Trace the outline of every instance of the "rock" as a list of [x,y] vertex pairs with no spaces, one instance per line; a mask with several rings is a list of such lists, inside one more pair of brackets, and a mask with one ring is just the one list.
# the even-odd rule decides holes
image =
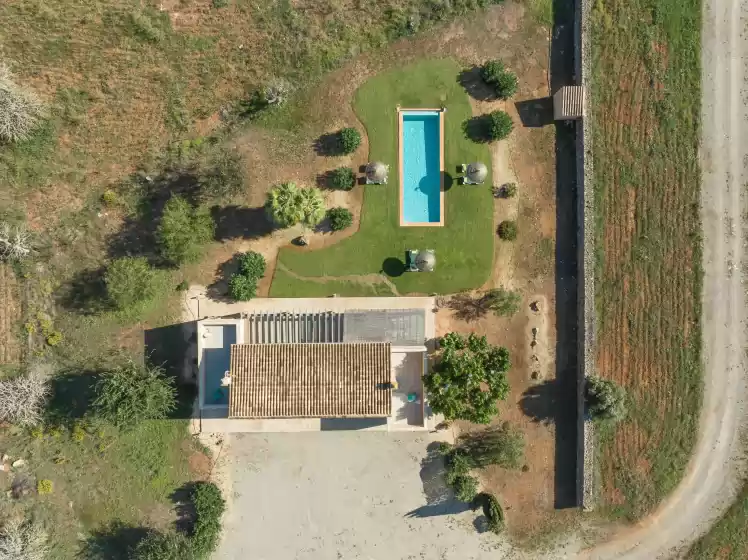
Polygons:
[[1,461],[4,463],[9,461],[10,459],[10,458],[7,454],[3,454],[2,457]]
[[12,467],[14,468],[18,468],[23,466],[26,464],[25,460],[21,459],[18,459],[12,463]]

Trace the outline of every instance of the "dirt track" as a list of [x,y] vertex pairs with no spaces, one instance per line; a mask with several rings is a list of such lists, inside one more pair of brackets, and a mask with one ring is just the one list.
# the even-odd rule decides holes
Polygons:
[[748,58],[748,38],[744,32],[748,10],[748,5],[740,0],[706,0],[704,11],[702,59],[703,87],[702,122],[703,132],[701,156],[703,174],[702,215],[704,234],[703,338],[705,376],[704,399],[698,441],[685,478],[672,495],[654,515],[644,520],[636,527],[620,534],[607,544],[589,551],[584,557],[598,559],[619,558],[647,560],[671,556],[697,538],[728,505],[733,494],[738,464],[740,426],[745,421],[746,385],[746,298],[744,281],[746,225],[743,218],[746,201],[743,193],[748,182],[748,112],[744,103],[747,94],[745,62]]

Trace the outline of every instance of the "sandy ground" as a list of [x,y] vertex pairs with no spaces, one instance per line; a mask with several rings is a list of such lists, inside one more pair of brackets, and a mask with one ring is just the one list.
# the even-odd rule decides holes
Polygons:
[[698,538],[727,507],[734,493],[738,469],[740,449],[739,433],[746,414],[746,360],[745,225],[743,217],[746,207],[744,190],[748,180],[748,111],[744,103],[747,94],[745,61],[748,57],[748,37],[744,32],[748,11],[748,4],[740,0],[708,0],[705,4],[703,28],[703,53],[702,158],[703,174],[702,215],[704,230],[703,336],[705,373],[704,402],[698,441],[685,478],[667,502],[652,516],[608,543],[590,552],[589,558],[620,558],[648,560],[668,556]]
[[454,500],[441,481],[441,462],[427,460],[431,435],[361,433],[340,431],[305,434],[233,434],[226,438],[218,467],[225,491],[232,496],[232,505],[224,521],[224,538],[215,559],[288,560],[365,560],[495,560],[514,557],[498,537],[490,533],[476,534],[475,520],[480,523],[482,512],[473,512]]

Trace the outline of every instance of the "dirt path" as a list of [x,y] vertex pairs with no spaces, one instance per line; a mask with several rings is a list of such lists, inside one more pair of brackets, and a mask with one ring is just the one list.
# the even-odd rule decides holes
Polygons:
[[593,549],[586,557],[597,559],[609,558],[650,559],[665,557],[695,540],[726,508],[733,494],[739,464],[736,457],[740,450],[739,429],[745,420],[746,386],[746,300],[743,271],[747,263],[744,250],[745,226],[743,219],[746,202],[743,192],[748,181],[747,159],[748,115],[744,101],[747,92],[744,62],[748,57],[748,38],[743,31],[748,17],[748,5],[740,0],[707,0],[704,13],[703,46],[702,164],[703,168],[702,213],[704,237],[703,336],[705,376],[704,398],[698,441],[685,478],[672,495],[655,514],[603,546]]

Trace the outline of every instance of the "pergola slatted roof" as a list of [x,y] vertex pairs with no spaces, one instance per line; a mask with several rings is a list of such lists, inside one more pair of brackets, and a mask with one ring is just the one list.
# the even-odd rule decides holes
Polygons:
[[345,417],[383,417],[391,415],[392,400],[390,384],[391,378],[390,343],[307,343],[303,344],[240,344],[231,346],[231,386],[229,402],[229,418],[322,418]]

